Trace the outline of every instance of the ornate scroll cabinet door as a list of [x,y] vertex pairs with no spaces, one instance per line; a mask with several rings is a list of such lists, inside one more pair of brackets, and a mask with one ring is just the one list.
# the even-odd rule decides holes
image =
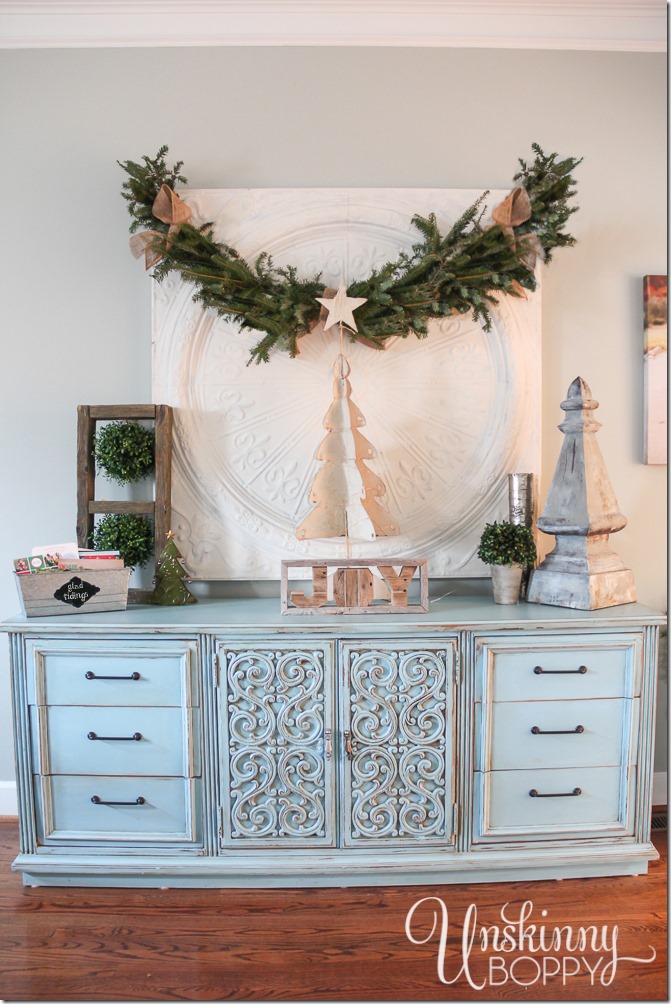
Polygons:
[[221,740],[220,838],[226,848],[333,846],[335,842],[333,748],[333,651],[330,642],[305,645],[305,639],[293,643],[283,638],[275,643],[254,641],[246,646],[223,644],[218,648],[220,691],[219,723]]
[[288,643],[283,638],[280,644],[219,645],[220,682],[221,840],[224,849],[346,846],[361,849],[401,844],[447,846],[454,842],[454,754],[453,699],[456,643],[452,640],[423,643],[421,647],[387,641],[344,642]]
[[344,755],[342,763],[343,844],[360,849],[387,844],[448,845],[454,842],[454,747],[453,698],[456,643],[451,640],[408,646],[407,641],[359,644],[347,642],[340,644],[341,693],[340,698]]

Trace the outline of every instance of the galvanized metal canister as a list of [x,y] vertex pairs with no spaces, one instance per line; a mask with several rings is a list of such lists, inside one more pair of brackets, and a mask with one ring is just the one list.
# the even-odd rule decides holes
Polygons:
[[[535,515],[535,497],[534,475],[530,473],[509,473],[508,478],[509,518],[511,523],[533,528]],[[531,571],[528,567],[523,571],[520,589],[520,598],[526,599]]]
[[508,486],[510,523],[532,527],[534,518],[534,475],[530,473],[510,473],[508,477]]

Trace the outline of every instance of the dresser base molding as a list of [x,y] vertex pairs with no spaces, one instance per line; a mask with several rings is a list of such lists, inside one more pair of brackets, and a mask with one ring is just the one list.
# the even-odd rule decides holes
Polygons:
[[238,855],[225,861],[221,858],[203,858],[187,861],[182,857],[131,857],[127,854],[90,857],[58,854],[18,855],[12,866],[13,870],[22,871],[24,884],[30,886],[181,888],[286,888],[450,884],[526,881],[646,874],[649,862],[660,857],[652,843],[625,845],[617,848],[600,846],[568,848],[488,850],[456,855],[451,852],[442,855],[403,851],[384,854],[307,853],[287,851]]

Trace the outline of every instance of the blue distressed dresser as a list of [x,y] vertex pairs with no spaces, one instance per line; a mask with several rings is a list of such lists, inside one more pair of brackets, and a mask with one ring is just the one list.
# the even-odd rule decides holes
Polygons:
[[656,853],[649,839],[658,630],[663,617],[637,604],[586,612],[537,605],[495,606],[488,581],[450,584],[451,594],[432,602],[429,614],[378,617],[280,616],[278,599],[205,600],[194,606],[14,620],[3,625],[10,635],[21,845],[14,866],[29,884],[109,886],[272,886],[454,883],[643,873]]

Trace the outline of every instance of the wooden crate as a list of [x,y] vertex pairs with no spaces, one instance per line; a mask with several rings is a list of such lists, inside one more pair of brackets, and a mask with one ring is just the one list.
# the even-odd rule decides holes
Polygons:
[[95,570],[76,570],[15,575],[23,611],[27,617],[75,614],[125,609],[128,601],[128,589],[131,570],[124,568],[99,571]]

